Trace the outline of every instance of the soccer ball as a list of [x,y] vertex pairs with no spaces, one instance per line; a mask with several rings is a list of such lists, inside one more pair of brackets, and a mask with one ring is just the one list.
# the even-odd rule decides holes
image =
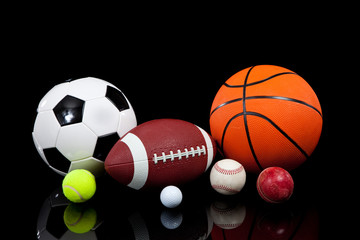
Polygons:
[[[103,231],[104,227],[103,223],[104,221],[100,214],[97,215],[97,221],[94,227],[90,231],[81,234],[75,233],[68,229],[64,222],[64,211],[70,204],[74,204],[69,201],[64,195],[61,187],[56,189],[52,192],[48,198],[46,198],[39,212],[37,223],[37,230],[36,235],[39,240],[67,240],[71,239],[73,240],[82,239],[95,240],[99,238],[99,232]],[[85,208],[91,208],[91,206],[83,205],[81,206]],[[96,212],[96,205],[94,209]]]
[[104,160],[114,144],[126,133],[137,125],[136,117],[132,107],[126,97],[119,89],[110,83],[103,80],[91,77],[87,77],[59,84],[52,88],[42,99],[39,104],[32,134],[35,145],[41,157],[49,167],[59,174],[64,175],[75,169],[86,169],[92,172],[96,176],[102,175],[104,171]]

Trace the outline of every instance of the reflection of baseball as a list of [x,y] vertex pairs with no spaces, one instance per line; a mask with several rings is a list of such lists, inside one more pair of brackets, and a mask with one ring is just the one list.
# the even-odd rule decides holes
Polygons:
[[210,208],[210,213],[213,219],[214,223],[218,226],[223,229],[233,229],[239,227],[243,222],[246,216],[246,208],[243,204],[239,203],[237,205],[233,205],[226,202],[213,202]]
[[223,159],[225,160],[218,161],[213,167],[210,174],[210,182],[212,187],[218,192],[225,195],[232,195],[237,193],[241,191],[241,190],[245,184],[246,180],[246,175],[245,170],[241,164],[234,160],[228,159]]

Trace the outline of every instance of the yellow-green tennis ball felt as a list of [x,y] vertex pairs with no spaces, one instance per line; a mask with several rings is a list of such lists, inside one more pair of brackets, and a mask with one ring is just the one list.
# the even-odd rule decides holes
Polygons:
[[96,185],[95,178],[92,174],[92,173],[86,170],[82,169],[78,169],[72,171],[66,175],[63,181],[62,186],[64,195],[71,201],[77,203],[84,202],[90,199],[95,193],[96,189]]
[[91,208],[77,204],[72,203],[65,209],[64,214],[64,222],[66,226],[67,226],[69,230],[75,233],[85,233],[89,231],[95,226],[97,219],[97,215],[96,211],[92,208]]

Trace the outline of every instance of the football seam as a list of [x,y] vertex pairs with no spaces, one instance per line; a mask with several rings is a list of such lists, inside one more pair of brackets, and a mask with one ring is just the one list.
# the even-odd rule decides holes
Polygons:
[[202,145],[200,149],[200,146],[196,146],[196,151],[194,147],[190,147],[190,151],[186,148],[182,151],[179,149],[178,148],[175,154],[174,151],[170,150],[169,153],[171,154],[165,154],[165,152],[161,152],[159,155],[161,156],[158,156],[158,154],[154,153],[153,159],[152,159],[156,165],[159,162],[157,161],[162,161],[165,163],[169,158],[171,161],[171,162],[175,160],[175,158],[178,158],[178,160],[181,160],[183,156],[184,157],[187,159],[191,156],[191,157],[195,157],[196,153],[199,157],[200,156],[202,155],[200,154],[207,155],[207,153],[205,145]]
[[[134,162],[124,163],[120,163],[110,164],[105,162],[105,166],[108,167],[114,167],[124,165],[131,164]],[[189,155],[189,157],[191,156],[191,157],[201,156],[201,154],[199,155],[196,148],[196,150],[195,150],[194,148],[195,153],[194,156],[192,156],[193,155],[191,151],[188,151]],[[204,154],[203,154],[204,156],[207,155],[207,151],[213,150],[215,148],[208,147]],[[150,160],[154,161],[154,158],[150,159],[145,159],[137,161],[138,162],[150,161]],[[200,148],[200,151],[203,152],[203,148]],[[160,156],[156,158],[162,158],[162,156]],[[185,151],[181,153],[185,154]],[[171,154],[167,155],[165,156],[171,156],[169,155]],[[186,158],[184,159],[190,159],[188,158],[184,157]],[[162,161],[165,163],[166,163],[166,161]],[[205,147],[204,144],[203,146]],[[158,154],[153,154],[156,155]],[[175,155],[177,154],[172,154]],[[159,159],[158,161],[160,161]],[[172,160],[171,162],[173,162]]]
[[[110,164],[105,164],[105,166],[109,168],[111,167],[115,167],[119,166],[124,165],[134,164],[134,162],[128,162],[124,163],[120,163]],[[149,161],[150,160],[146,159],[144,160],[136,161],[139,162]]]

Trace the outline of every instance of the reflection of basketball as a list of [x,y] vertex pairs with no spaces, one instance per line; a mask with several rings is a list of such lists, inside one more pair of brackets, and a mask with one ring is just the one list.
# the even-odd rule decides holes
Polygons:
[[213,102],[210,115],[210,123],[211,133],[225,156],[238,161],[245,167],[246,171],[259,172],[265,168],[272,166],[278,166],[290,170],[296,168],[306,160],[314,150],[319,140],[322,127],[322,112],[317,96],[305,80],[295,73],[285,68],[269,65],[258,65],[240,71],[227,80],[218,92]]

